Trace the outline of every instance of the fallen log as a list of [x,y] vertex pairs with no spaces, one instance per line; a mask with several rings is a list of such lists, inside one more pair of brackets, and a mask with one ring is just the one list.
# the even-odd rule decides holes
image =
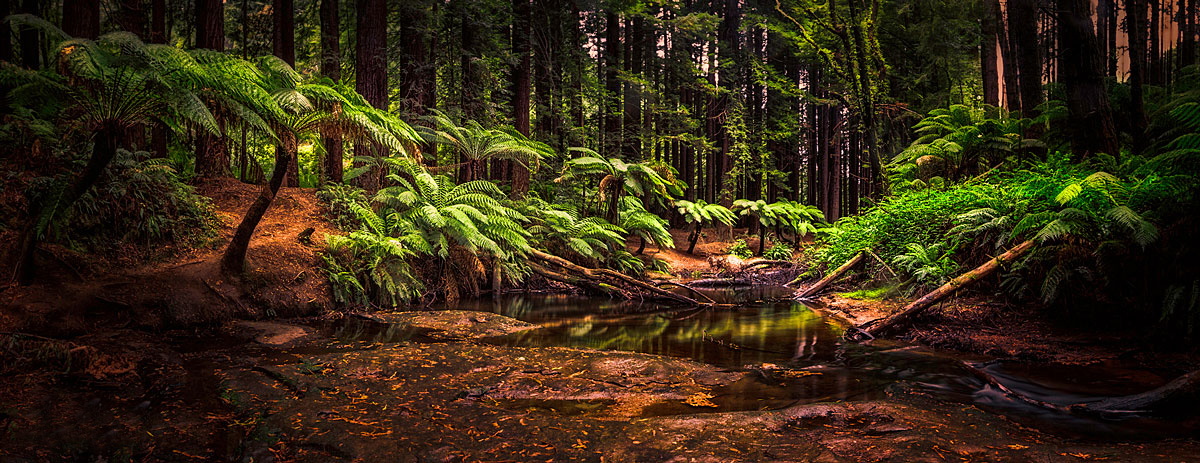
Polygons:
[[1070,407],[1072,411],[1087,413],[1102,414],[1149,412],[1165,412],[1187,410],[1194,410],[1195,403],[1200,402],[1200,369],[1179,377],[1158,388],[1142,393],[1105,399],[1095,402],[1077,404]]
[[[991,259],[978,267],[955,278],[904,307],[901,311],[868,327],[864,325],[859,327],[870,337],[877,337],[887,333],[897,328],[909,320],[958,290],[984,278],[993,273],[1003,265],[1017,259],[1033,248],[1036,243],[1032,240],[1028,240],[1017,245],[1001,255]],[[855,336],[860,339],[866,336]]]
[[[865,251],[860,251],[848,261],[810,287],[806,289],[796,296],[798,298],[805,298],[813,296],[863,261],[865,256]],[[798,282],[799,278],[796,279],[784,286],[790,286]]]
[[664,285],[668,285],[677,287],[682,288],[699,297],[703,299],[707,302],[711,304],[717,304],[717,302],[710,297],[690,286],[670,281],[664,281],[657,284],[661,286]]
[[791,261],[785,260],[755,260],[747,263],[737,270],[739,273],[748,271],[754,269],[781,266],[791,266],[795,264]]
[[[551,265],[562,269],[571,275],[577,283],[568,283],[577,285],[596,286],[607,290],[608,287],[616,288],[620,291],[607,291],[613,294],[622,294],[625,299],[643,298],[667,300],[695,306],[704,305],[694,299],[662,289],[615,271],[607,269],[595,269],[583,267],[573,263],[563,258],[535,250],[530,250],[529,256],[547,265]],[[545,273],[559,277],[567,276],[543,267]]]

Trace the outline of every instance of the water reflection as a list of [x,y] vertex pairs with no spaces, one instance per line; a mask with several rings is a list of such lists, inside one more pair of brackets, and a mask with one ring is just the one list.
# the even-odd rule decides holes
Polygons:
[[[998,391],[975,376],[962,362],[986,360],[880,340],[868,346],[842,341],[842,327],[800,303],[778,299],[791,293],[789,289],[757,288],[753,291],[723,290],[705,291],[716,299],[742,305],[737,310],[677,309],[645,303],[565,296],[517,296],[458,304],[457,309],[489,311],[540,325],[543,329],[527,331],[488,341],[517,347],[562,346],[627,351],[692,359],[727,369],[750,372],[746,379],[712,392],[719,411],[771,409],[823,401],[884,399],[889,391],[912,390],[928,396],[975,405],[1049,432],[1076,438],[1149,438],[1197,435],[1194,424],[1134,417],[1113,421],[1097,417],[1082,417],[1033,405]],[[983,368],[1010,389],[1047,403],[1068,404],[1151,389],[1163,382],[1160,378],[1103,368],[1050,367],[1046,372],[994,363]],[[649,415],[697,412],[683,403],[663,403],[645,410]],[[1063,378],[1079,378],[1074,389]]]

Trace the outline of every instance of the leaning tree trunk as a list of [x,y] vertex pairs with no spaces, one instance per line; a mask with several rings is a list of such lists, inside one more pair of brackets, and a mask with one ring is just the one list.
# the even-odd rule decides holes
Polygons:
[[695,226],[689,238],[689,247],[687,251],[688,254],[692,254],[700,236],[701,226],[701,222],[698,221]]
[[124,132],[124,127],[116,122],[107,122],[96,132],[92,155],[82,173],[62,194],[55,203],[48,205],[51,209],[47,211],[44,207],[37,207],[30,211],[27,224],[20,235],[17,253],[17,265],[14,276],[20,284],[27,284],[32,281],[34,253],[40,240],[40,224],[42,215],[47,212],[54,214],[65,214],[70,210],[74,203],[93,187],[115,156],[119,141]]
[[921,313],[951,294],[984,278],[998,270],[1002,265],[1011,262],[1020,257],[1034,247],[1036,241],[1028,240],[1019,244],[1001,255],[989,260],[978,267],[957,277],[933,291],[928,293],[904,307],[901,312],[895,314],[873,325],[870,322],[859,328],[869,337],[876,337],[887,333],[906,323],[913,317]]
[[273,174],[268,184],[263,187],[258,198],[250,206],[237,229],[221,260],[221,270],[228,274],[238,274],[244,270],[246,253],[252,236],[257,226],[276,196],[286,177],[289,165],[296,151],[296,142],[294,137],[291,133],[285,132],[281,134],[281,149],[276,150]]

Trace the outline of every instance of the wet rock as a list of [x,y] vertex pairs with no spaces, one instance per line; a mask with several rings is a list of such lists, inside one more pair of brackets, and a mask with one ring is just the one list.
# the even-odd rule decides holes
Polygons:
[[499,336],[538,328],[538,326],[512,318],[488,312],[451,310],[442,311],[400,312],[371,314],[372,319],[380,323],[405,325],[432,330],[428,335],[433,338],[446,339],[474,339]]
[[311,335],[313,331],[306,327],[276,322],[238,320],[231,323],[234,332],[247,337],[252,337],[254,341],[260,344],[277,346],[291,343]]

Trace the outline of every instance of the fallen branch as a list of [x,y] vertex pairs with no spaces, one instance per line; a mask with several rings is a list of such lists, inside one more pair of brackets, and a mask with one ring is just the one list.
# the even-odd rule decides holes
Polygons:
[[744,272],[761,267],[761,268],[780,266],[791,266],[795,264],[791,261],[785,260],[758,260],[749,263],[739,269],[738,272]]
[[692,287],[682,284],[674,282],[668,281],[658,282],[658,285],[669,285],[682,288],[702,298],[707,302],[713,304],[717,304],[717,302],[708,296]]
[[707,279],[699,279],[690,281],[689,284],[694,287],[716,287],[739,286],[748,286],[753,283],[748,279],[742,278],[709,278]]
[[528,255],[532,258],[538,260],[545,264],[550,265],[563,269],[565,273],[559,272],[543,267],[543,272],[555,276],[551,279],[568,278],[576,283],[559,280],[570,284],[581,285],[588,287],[598,288],[602,291],[628,299],[646,298],[672,301],[695,306],[703,304],[691,298],[665,290],[612,270],[585,268],[560,257],[532,249]]
[[[864,260],[866,251],[860,251],[852,258],[834,271],[823,278],[815,284],[806,289],[796,296],[798,298],[807,298],[816,294],[833,282],[841,277]],[[798,282],[799,279],[797,279],[784,286],[789,286]]]
[[874,337],[878,337],[891,331],[905,323],[914,316],[923,312],[933,305],[964,287],[968,286],[993,273],[1003,265],[1017,259],[1033,248],[1035,243],[1032,239],[1019,244],[1001,255],[989,260],[978,267],[957,277],[938,288],[928,293],[904,307],[901,311],[864,330],[868,334]]

